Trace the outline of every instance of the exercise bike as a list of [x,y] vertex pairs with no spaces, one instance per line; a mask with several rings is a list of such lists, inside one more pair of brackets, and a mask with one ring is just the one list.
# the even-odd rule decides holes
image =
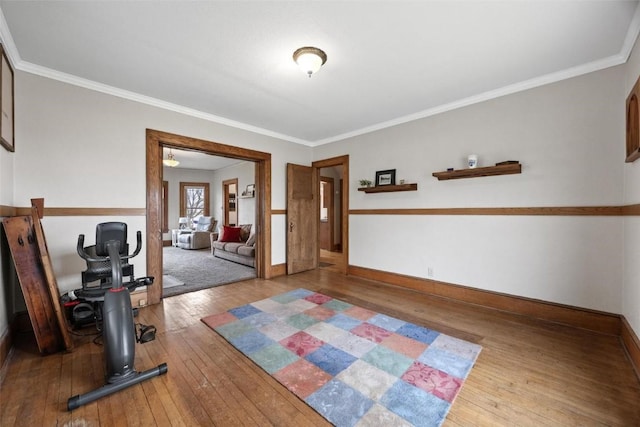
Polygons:
[[[84,235],[78,235],[77,254],[87,262],[87,270],[82,273],[82,288],[71,292],[71,298],[77,298],[77,307],[84,303],[83,317],[92,318],[103,338],[105,365],[105,385],[90,392],[68,398],[67,409],[72,410],[146,380],[166,373],[168,369],[166,362],[144,372],[137,372],[134,367],[135,349],[136,342],[146,342],[155,338],[155,328],[148,327],[137,338],[134,320],[134,311],[131,304],[130,292],[140,286],[148,286],[153,283],[154,277],[134,278],[133,265],[127,261],[139,254],[142,245],[141,232],[137,231],[137,246],[133,254],[128,255],[127,232],[127,224],[119,222],[109,222],[96,225],[96,245],[84,248]],[[129,277],[128,283],[123,283],[123,277]]]

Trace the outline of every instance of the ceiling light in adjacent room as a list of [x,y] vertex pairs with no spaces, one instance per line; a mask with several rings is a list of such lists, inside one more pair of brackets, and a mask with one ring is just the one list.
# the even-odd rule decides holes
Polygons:
[[166,159],[163,160],[163,164],[169,167],[174,167],[178,166],[180,162],[176,160],[175,159],[173,154],[172,153],[171,149],[169,149],[169,152]]
[[327,56],[325,52],[320,49],[313,47],[302,47],[293,52],[293,58],[296,63],[310,78],[313,73],[316,73],[327,60]]

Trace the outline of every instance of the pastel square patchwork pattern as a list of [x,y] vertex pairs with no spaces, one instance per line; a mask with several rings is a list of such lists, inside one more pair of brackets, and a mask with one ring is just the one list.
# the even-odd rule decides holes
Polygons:
[[481,350],[481,346],[440,333],[436,331],[344,302],[322,294],[303,289],[292,291],[203,318],[201,320],[335,426],[441,426]]

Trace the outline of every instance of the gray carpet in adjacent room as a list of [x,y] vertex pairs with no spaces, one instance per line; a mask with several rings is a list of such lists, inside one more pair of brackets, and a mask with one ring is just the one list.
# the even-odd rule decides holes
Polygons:
[[173,247],[163,247],[163,274],[171,276],[184,284],[163,289],[163,295],[166,297],[234,282],[249,279],[256,277],[255,269],[244,265],[213,257],[209,248],[198,250],[189,250]]

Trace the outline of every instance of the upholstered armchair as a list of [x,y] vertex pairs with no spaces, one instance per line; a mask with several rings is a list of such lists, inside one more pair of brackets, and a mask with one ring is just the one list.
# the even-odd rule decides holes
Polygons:
[[184,249],[201,249],[210,247],[210,235],[215,229],[216,231],[217,221],[211,217],[203,217],[199,217],[197,224],[194,230],[181,230],[181,231],[177,238],[177,247]]

